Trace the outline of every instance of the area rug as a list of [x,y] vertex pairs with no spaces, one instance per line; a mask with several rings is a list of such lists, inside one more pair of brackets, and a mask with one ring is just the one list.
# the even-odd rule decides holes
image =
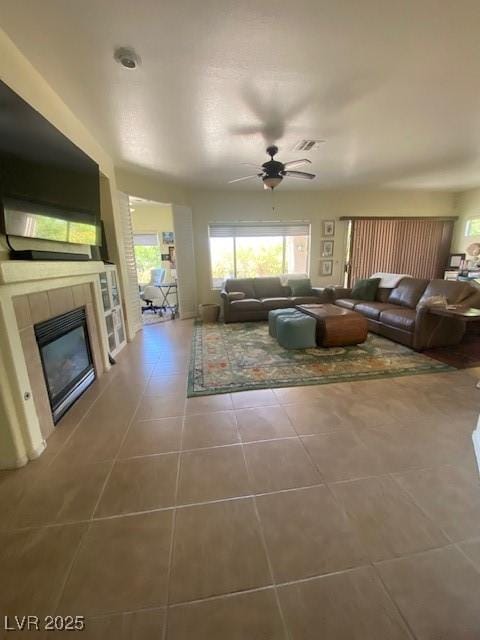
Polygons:
[[197,322],[194,329],[189,377],[188,397],[208,395],[266,388],[287,387],[340,382],[450,371],[453,367],[416,352],[406,347],[374,334],[369,334],[366,342],[357,346],[334,348],[316,348],[304,350],[285,350],[268,334],[268,322],[258,322],[223,324],[219,323],[205,324]]

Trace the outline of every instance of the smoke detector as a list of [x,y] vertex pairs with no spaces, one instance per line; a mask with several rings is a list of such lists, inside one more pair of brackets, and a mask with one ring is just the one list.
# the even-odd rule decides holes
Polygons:
[[115,50],[114,54],[114,58],[116,62],[120,64],[124,67],[130,70],[134,70],[140,65],[141,61],[140,57],[136,53],[132,48],[124,47],[120,47]]
[[326,141],[325,140],[317,139],[304,139],[299,141],[293,146],[292,151],[306,152],[311,151],[317,151],[320,145]]

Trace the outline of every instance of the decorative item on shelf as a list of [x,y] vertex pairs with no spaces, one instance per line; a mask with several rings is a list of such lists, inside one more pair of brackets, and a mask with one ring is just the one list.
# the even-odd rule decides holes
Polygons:
[[[476,242],[469,245],[466,250],[467,254],[475,258],[476,258],[480,257],[480,243]],[[464,256],[465,258],[465,254],[461,254]]]
[[169,245],[174,244],[175,240],[174,237],[174,233],[173,231],[170,231],[166,232],[162,232],[162,243],[166,245]]
[[466,257],[466,253],[457,253],[453,254],[450,254],[448,262],[448,269],[459,269],[461,266],[462,261],[464,261]]
[[444,279],[447,280],[451,281],[455,281],[458,279],[459,271],[455,269],[456,270],[446,270],[444,273]]
[[322,276],[331,276],[333,272],[333,260],[320,260],[320,264],[319,275]]
[[327,237],[336,235],[335,234],[335,221],[333,220],[324,220],[322,223],[322,235]]
[[322,240],[321,243],[321,253],[322,257],[326,257],[328,258],[333,256],[334,242],[333,240]]

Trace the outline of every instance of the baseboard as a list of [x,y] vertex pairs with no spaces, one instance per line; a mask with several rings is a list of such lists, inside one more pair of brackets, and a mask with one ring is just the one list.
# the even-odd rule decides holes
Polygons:
[[26,455],[21,457],[19,457],[12,459],[14,460],[0,457],[0,470],[6,470],[15,469],[23,467],[27,464],[29,460]]
[[34,460],[38,458],[44,451],[46,449],[47,445],[45,440],[42,440],[38,446],[28,452],[28,459],[30,460]]

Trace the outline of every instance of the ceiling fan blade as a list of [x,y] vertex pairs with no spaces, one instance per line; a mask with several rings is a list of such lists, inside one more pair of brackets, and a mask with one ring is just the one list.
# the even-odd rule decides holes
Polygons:
[[230,184],[246,180],[258,177],[258,174],[255,174],[251,175],[235,179],[231,180],[228,181],[228,184]]
[[282,175],[295,178],[306,179],[313,179],[317,176],[314,174],[297,171],[284,171],[286,172],[282,172]]
[[257,168],[260,172],[262,170],[262,166],[257,164],[246,162],[242,162],[241,165],[253,167]]
[[284,163],[285,170],[286,169],[294,168],[298,167],[303,166],[307,164],[311,164],[311,160],[305,158],[304,159],[294,160]]

